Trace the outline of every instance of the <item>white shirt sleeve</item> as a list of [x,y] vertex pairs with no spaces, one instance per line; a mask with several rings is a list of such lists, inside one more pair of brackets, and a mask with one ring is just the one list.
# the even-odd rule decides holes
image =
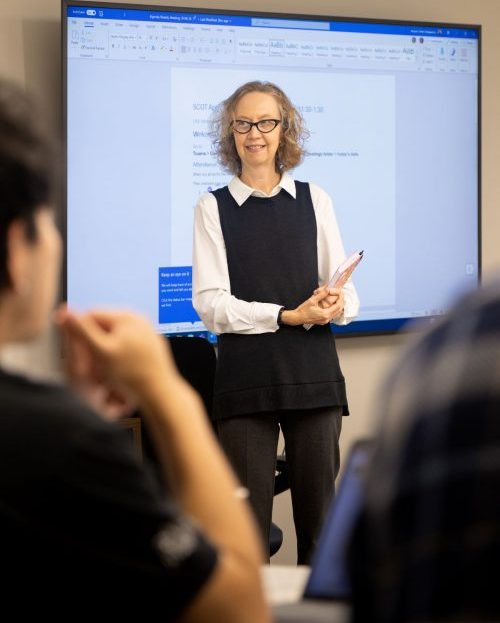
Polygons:
[[[327,283],[338,267],[346,258],[345,253],[332,202],[328,194],[318,186],[310,183],[311,196],[316,215],[317,229],[319,286]],[[333,321],[336,325],[346,325],[358,316],[359,310],[359,299],[351,279],[343,286],[344,302],[344,314]]]
[[280,305],[258,302],[249,302],[238,299],[231,294],[226,251],[220,223],[217,201],[213,194],[206,193],[201,196],[195,209],[194,222],[193,266],[193,306],[208,329],[217,334],[226,333],[255,334],[274,332],[278,329],[277,318]]

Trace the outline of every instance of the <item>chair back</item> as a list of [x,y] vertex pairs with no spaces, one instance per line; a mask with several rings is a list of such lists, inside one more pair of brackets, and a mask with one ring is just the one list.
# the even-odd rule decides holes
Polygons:
[[180,373],[194,388],[198,392],[202,399],[209,417],[212,418],[213,406],[213,398],[215,377],[216,361],[216,355],[214,346],[207,339],[196,337],[174,336],[166,338],[169,342],[173,356]]

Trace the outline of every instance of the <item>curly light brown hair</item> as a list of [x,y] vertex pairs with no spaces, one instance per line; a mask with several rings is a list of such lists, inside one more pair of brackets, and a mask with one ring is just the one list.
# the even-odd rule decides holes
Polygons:
[[276,170],[281,173],[294,168],[301,162],[304,156],[304,150],[303,145],[309,134],[305,127],[303,117],[284,92],[275,84],[265,81],[251,81],[242,85],[216,108],[211,121],[211,134],[218,162],[227,170],[235,175],[241,175],[241,161],[237,152],[231,126],[237,104],[243,96],[255,92],[270,94],[276,99],[281,113],[280,143],[276,156]]

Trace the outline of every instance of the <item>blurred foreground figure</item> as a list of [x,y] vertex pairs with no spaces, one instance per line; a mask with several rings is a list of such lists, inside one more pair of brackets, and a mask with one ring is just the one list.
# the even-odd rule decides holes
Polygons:
[[[238,485],[213,439],[200,399],[178,374],[164,339],[156,335],[147,321],[131,314],[95,311],[81,316],[60,309],[57,318],[67,349],[66,359],[71,380],[93,400],[93,409],[76,393],[61,386],[38,383],[0,369],[0,547],[3,570],[2,607],[17,620],[28,620],[27,613],[44,620],[100,620],[111,615],[109,620],[180,621],[269,621],[260,586],[259,566],[262,557],[248,508],[236,493]],[[59,277],[61,243],[52,212],[53,156],[30,104],[20,90],[0,81],[0,345],[30,340],[46,329],[51,319]],[[125,431],[111,419],[132,408],[139,408],[154,443],[161,474],[140,463]]]
[[498,577],[500,558],[500,282],[469,295],[407,354],[385,388],[385,412],[372,467],[369,472],[366,507],[352,542],[352,567],[355,599],[354,618],[355,622],[448,621],[500,621],[500,595]]

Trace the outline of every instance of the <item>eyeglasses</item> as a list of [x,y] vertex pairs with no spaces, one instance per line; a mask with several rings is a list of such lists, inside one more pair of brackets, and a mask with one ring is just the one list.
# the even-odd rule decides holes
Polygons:
[[233,130],[241,134],[245,134],[250,132],[254,125],[260,133],[268,133],[274,130],[281,122],[281,120],[273,119],[263,119],[256,122],[252,122],[244,120],[237,120],[232,121],[231,126]]

